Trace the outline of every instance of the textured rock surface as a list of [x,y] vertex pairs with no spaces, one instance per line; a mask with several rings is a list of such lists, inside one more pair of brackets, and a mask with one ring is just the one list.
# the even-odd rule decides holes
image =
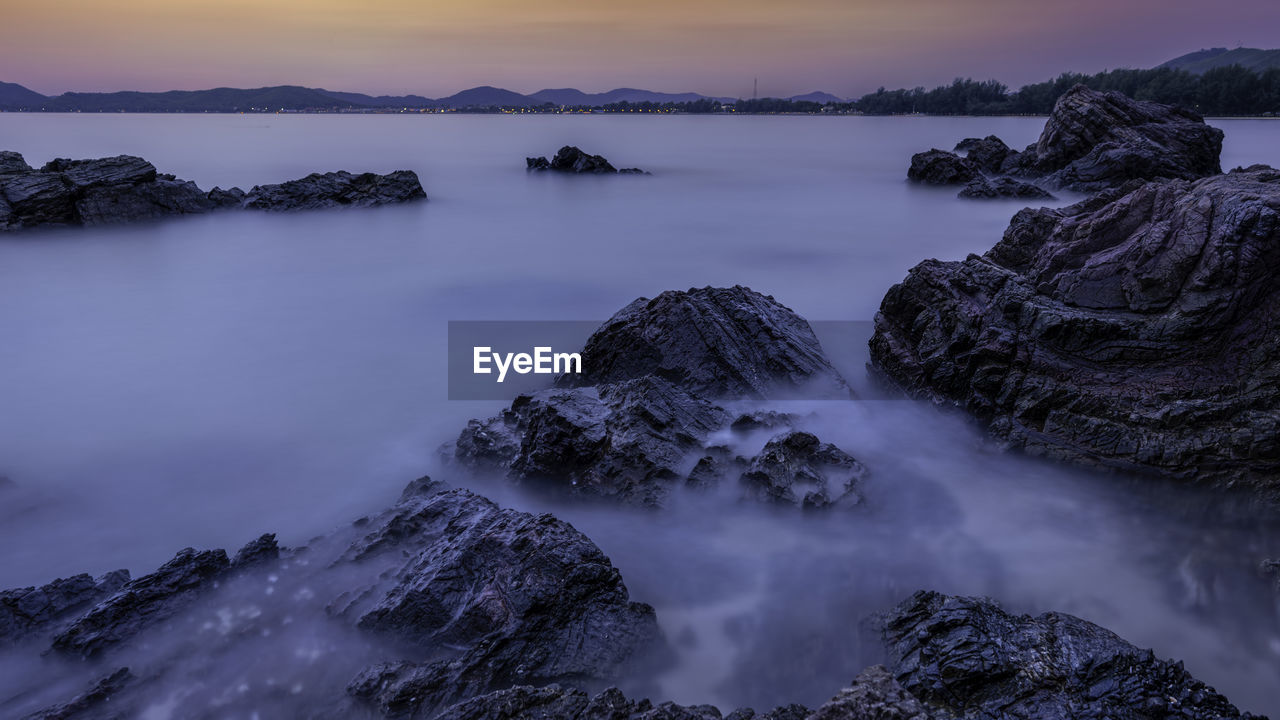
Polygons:
[[188,605],[203,591],[207,590],[231,566],[224,550],[197,551],[187,547],[153,573],[136,578],[78,618],[55,636],[52,645],[55,650],[74,655],[93,656],[171,617]]
[[769,502],[796,505],[810,510],[834,505],[851,507],[860,501],[859,486],[868,474],[866,468],[854,458],[833,445],[822,442],[811,433],[796,431],[771,439],[753,460],[741,476],[741,481],[750,497]]
[[87,574],[58,579],[43,586],[0,591],[0,645],[34,634],[54,630],[61,621],[69,620],[76,611],[83,610],[119,590],[129,579],[129,572],[119,569],[96,579]]
[[23,720],[69,720],[73,719],[86,720],[123,720],[137,715],[131,709],[111,703],[115,697],[135,683],[137,679],[128,668],[120,668],[96,682],[84,692],[65,702],[54,705],[32,714],[27,715]]
[[937,185],[964,185],[980,175],[977,167],[968,160],[953,153],[941,150],[935,148],[912,156],[907,179],[916,182]]
[[1020,211],[992,251],[957,262],[925,261],[884,297],[871,344],[872,363],[912,394],[962,406],[989,425],[996,435],[1032,452],[1094,464],[1155,471],[1178,478],[1250,484],[1276,493],[1280,459],[1280,171],[1259,166],[1194,182],[1134,183],[1067,208]]
[[979,176],[970,181],[957,195],[962,198],[981,199],[1013,198],[1026,199],[1054,199],[1053,195],[1042,188],[1036,185],[1009,177],[991,177]]
[[817,395],[850,398],[849,387],[830,363],[807,321],[775,300],[740,285],[729,288],[707,288],[665,292],[652,299],[640,298],[618,312],[592,335],[582,352],[582,374],[562,377],[562,382],[586,385],[627,380],[650,375],[664,378],[688,391],[708,398],[731,397],[770,398]]
[[588,154],[575,146],[562,146],[551,160],[544,157],[532,157],[526,158],[527,169],[533,171],[551,171],[575,174],[648,174],[638,168],[617,169],[602,156]]
[[1098,92],[1078,84],[1059,98],[1038,141],[1019,155],[1013,165],[1015,172],[1045,177],[1050,186],[1086,192],[1115,187],[1133,179],[1196,179],[1221,173],[1219,158],[1222,146],[1223,132],[1204,123],[1202,116],[1184,108],[1134,100],[1118,92]]
[[153,165],[140,157],[126,156],[84,160],[56,159],[36,171],[29,167],[19,153],[0,152],[0,231],[46,226],[77,225],[95,226],[128,223],[210,211],[215,209],[247,207],[272,210],[378,205],[426,198],[414,172],[400,171],[386,175],[338,173],[317,174],[283,184],[255,187],[248,196],[237,188],[204,192],[193,183],[158,173]]
[[429,664],[395,663],[371,667],[352,682],[350,693],[385,707],[399,706],[407,697],[426,709],[517,684],[611,681],[625,668],[662,647],[653,608],[630,600],[619,572],[586,536],[551,515],[533,515],[503,508],[466,490],[442,490],[425,480],[410,487],[400,501],[348,550],[346,560],[354,562],[377,556],[405,558],[397,570],[381,578],[376,586],[354,592],[334,605],[335,612],[354,619],[359,627],[415,644],[425,652],[449,656]]
[[891,669],[900,685],[942,717],[1018,719],[1047,718],[1110,718],[1116,720],[1156,718],[1235,718],[1243,715],[1223,697],[1188,674],[1180,664],[1156,658],[1150,650],[1140,650],[1105,629],[1069,615],[1051,612],[1035,617],[1010,615],[990,600],[949,596],[920,591],[881,619]]
[[416,174],[411,171],[403,170],[383,175],[372,173],[353,174],[345,171],[311,174],[303,178],[278,184],[256,186],[244,194],[243,208],[272,211],[287,211],[321,209],[344,207],[369,207],[427,199]]
[[461,434],[455,446],[455,457],[469,465],[503,471],[517,482],[558,489],[589,497],[607,497],[638,505],[660,505],[675,481],[683,475],[688,454],[700,446],[709,433],[729,423],[729,415],[722,409],[658,377],[643,377],[634,380],[591,387],[549,390],[518,397],[502,415],[485,421],[471,421]]
[[1017,155],[1001,139],[994,135],[990,135],[983,138],[967,138],[958,143],[954,150],[965,152],[965,158],[975,167],[985,173],[999,173],[1010,155]]
[[904,689],[883,666],[872,666],[860,674],[849,687],[842,690],[828,702],[817,709],[807,720],[926,720],[932,716],[922,703]]

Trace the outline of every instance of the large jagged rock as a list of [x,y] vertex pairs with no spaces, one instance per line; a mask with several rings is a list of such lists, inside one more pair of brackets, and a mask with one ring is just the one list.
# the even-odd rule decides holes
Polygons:
[[980,175],[978,168],[970,161],[953,153],[934,148],[930,150],[913,155],[907,176],[913,182],[936,185],[964,185]]
[[923,261],[885,295],[870,345],[873,364],[912,394],[963,407],[1017,447],[1049,456],[1194,480],[1249,484],[1276,495],[1280,476],[1280,170],[1256,167],[1198,181],[1134,183],[1064,209],[1023,210],[1015,216],[1002,240],[988,253],[958,262]]
[[709,398],[772,398],[800,396],[851,397],[847,384],[830,363],[807,321],[772,298],[742,286],[727,288],[706,288],[664,292],[652,299],[639,298],[615,314],[591,336],[582,352],[582,374],[561,376],[560,385],[588,385],[627,380],[651,375],[664,378],[688,391]]
[[829,701],[813,712],[806,720],[929,720],[932,716],[921,702],[905,690],[883,666],[872,666],[860,674],[849,687],[842,690]]
[[301,179],[278,184],[256,186],[244,194],[243,207],[247,209],[274,211],[287,211],[321,209],[344,207],[369,207],[427,199],[416,174],[411,171],[403,170],[383,175],[372,173],[353,174],[345,171],[311,174]]
[[503,508],[466,490],[445,490],[425,479],[410,486],[398,504],[382,517],[347,551],[345,562],[357,562],[376,557],[405,558],[372,587],[352,592],[333,604],[334,613],[354,619],[358,627],[414,644],[426,655],[446,655],[445,659],[419,664],[404,662],[372,666],[351,683],[350,694],[391,710],[408,702],[427,710],[480,694],[520,684],[609,682],[662,646],[653,608],[630,600],[620,574],[596,546],[573,527],[548,514],[534,515]]
[[1180,664],[1156,658],[1150,650],[1140,650],[1109,631],[1073,616],[1050,612],[1036,617],[1010,615],[991,600],[949,596],[922,590],[880,619],[891,668],[899,684],[940,717],[991,720],[1028,720],[1050,718],[1145,720],[1152,718],[1181,718],[1203,720],[1249,717],[1208,686],[1192,677]]
[[455,446],[455,458],[475,467],[504,471],[510,479],[520,483],[562,490],[586,497],[609,498],[632,504],[651,506],[661,505],[676,480],[684,476],[688,454],[701,447],[708,434],[728,424],[730,416],[721,408],[658,377],[651,376],[594,387],[552,389],[518,397],[504,414],[485,421],[471,421],[461,434]]
[[1224,132],[1206,124],[1198,113],[1180,107],[1134,100],[1118,92],[1098,92],[1078,84],[1059,98],[1038,141],[1021,153],[1014,164],[1018,173],[1044,177],[1051,186],[1086,192],[1119,186],[1130,180],[1163,178],[1192,180],[1222,173],[1219,160]]
[[637,168],[625,168],[619,171],[602,156],[589,154],[574,146],[562,146],[550,161],[543,157],[526,157],[527,171],[550,171],[573,174],[648,174]]
[[58,579],[43,586],[0,591],[0,644],[6,644],[39,633],[53,631],[62,622],[71,619],[74,614],[87,608],[118,591],[129,579],[128,570],[116,570],[96,579],[86,573]]
[[338,173],[316,174],[284,184],[255,187],[248,196],[237,188],[203,192],[194,183],[156,172],[154,165],[139,157],[127,156],[82,160],[57,159],[34,171],[17,152],[0,152],[0,231],[46,226],[80,225],[91,226],[112,225],[209,212],[216,209],[248,207],[253,209],[286,210],[348,206],[368,206],[426,198],[415,173],[401,170],[387,175]]
[[72,655],[92,657],[173,616],[185,608],[227,571],[231,564],[224,550],[197,551],[187,547],[154,572],[129,581],[119,590],[78,618],[54,637],[52,646],[55,650]]

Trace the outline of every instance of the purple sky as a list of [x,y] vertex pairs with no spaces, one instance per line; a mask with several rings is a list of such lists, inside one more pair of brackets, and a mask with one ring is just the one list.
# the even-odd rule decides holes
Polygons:
[[1280,0],[1079,0],[1051,3],[1038,0],[900,0],[885,2],[850,0],[656,0],[625,2],[611,0],[200,0],[43,0],[5,9],[0,27],[0,80],[20,83],[40,92],[189,89],[294,84],[364,92],[441,96],[486,83],[526,93],[553,86],[599,91],[621,86],[733,96],[750,95],[752,78],[759,76],[761,95],[785,96],[818,89],[852,97],[877,88],[941,84],[959,76],[999,79],[1014,87],[1068,71],[1092,72],[1115,67],[1149,67],[1186,52],[1213,46],[1280,46]]

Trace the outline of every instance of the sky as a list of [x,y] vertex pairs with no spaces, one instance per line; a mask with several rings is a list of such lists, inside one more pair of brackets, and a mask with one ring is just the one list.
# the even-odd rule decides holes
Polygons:
[[0,78],[40,92],[195,89],[290,84],[378,94],[418,94],[439,98],[476,85],[493,85],[525,93],[549,87],[575,87],[591,93],[621,87],[749,98],[756,77],[761,96],[787,96],[820,89],[847,98],[883,87],[935,86],[959,77],[1000,80],[1014,88],[1068,71],[1090,72],[1119,67],[1149,67],[1184,53],[1207,47],[1275,47],[1280,41],[1280,0],[887,0],[25,0],[0,0]]

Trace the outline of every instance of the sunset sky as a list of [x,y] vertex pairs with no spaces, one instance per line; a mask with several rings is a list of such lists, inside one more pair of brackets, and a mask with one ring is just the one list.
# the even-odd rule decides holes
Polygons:
[[999,79],[1015,87],[1069,70],[1091,72],[1113,67],[1148,67],[1188,51],[1215,46],[1273,47],[1280,43],[1280,0],[1069,0],[897,0],[885,3],[854,0],[628,0],[215,0],[5,0],[0,16],[0,80],[20,83],[40,92],[191,89],[294,84],[362,92],[443,96],[471,86],[489,84],[527,93],[546,87],[575,87],[590,92],[622,87],[749,97],[753,77],[759,77],[761,95],[785,96],[819,89],[850,97],[884,86],[937,85],[958,76]]

